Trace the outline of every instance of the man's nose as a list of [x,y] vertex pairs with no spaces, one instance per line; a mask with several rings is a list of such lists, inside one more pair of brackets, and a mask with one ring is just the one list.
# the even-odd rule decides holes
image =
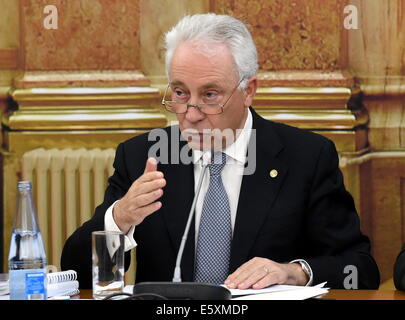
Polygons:
[[185,115],[185,117],[188,121],[192,122],[196,122],[200,121],[204,119],[206,115],[202,112],[200,110],[197,106],[197,105],[193,103],[189,103],[188,106],[187,111]]

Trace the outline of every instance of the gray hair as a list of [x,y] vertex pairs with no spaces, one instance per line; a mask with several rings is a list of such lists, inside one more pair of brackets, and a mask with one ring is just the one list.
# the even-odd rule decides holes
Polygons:
[[258,70],[257,51],[251,35],[245,24],[236,18],[226,15],[220,15],[209,13],[207,14],[199,14],[186,16],[179,21],[165,36],[166,57],[165,55],[166,72],[169,77],[170,69],[173,53],[179,45],[187,41],[211,43],[222,43],[228,46],[234,59],[237,74],[239,75],[239,81],[243,80],[239,86],[239,90],[247,87],[248,79],[256,75]]

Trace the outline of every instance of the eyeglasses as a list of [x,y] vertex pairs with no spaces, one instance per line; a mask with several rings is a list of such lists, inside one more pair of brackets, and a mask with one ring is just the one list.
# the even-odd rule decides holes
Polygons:
[[223,104],[215,103],[211,103],[191,104],[186,102],[182,102],[165,100],[166,95],[168,90],[170,86],[170,82],[166,89],[161,103],[164,105],[167,111],[178,114],[186,114],[189,107],[193,107],[198,108],[200,112],[209,115],[214,115],[222,113],[224,107],[239,86],[243,79],[242,78],[237,85],[233,90],[231,94],[228,98]]

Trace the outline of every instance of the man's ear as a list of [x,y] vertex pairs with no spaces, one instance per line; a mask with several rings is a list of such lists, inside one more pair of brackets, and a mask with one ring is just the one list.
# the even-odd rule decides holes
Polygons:
[[245,99],[244,103],[245,107],[248,107],[252,105],[253,104],[253,100],[257,89],[257,78],[256,76],[249,78],[248,84],[245,90],[244,91],[245,95]]

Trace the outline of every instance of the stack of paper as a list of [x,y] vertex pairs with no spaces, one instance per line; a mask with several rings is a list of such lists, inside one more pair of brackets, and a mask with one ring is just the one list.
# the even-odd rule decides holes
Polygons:
[[0,274],[0,296],[4,295],[8,295],[9,293],[9,287],[8,274]]
[[76,280],[72,280],[74,281],[69,281],[57,283],[49,283],[47,289],[47,293],[48,297],[60,296],[64,296],[66,295],[71,296],[75,295],[79,293],[79,282]]
[[262,289],[247,289],[243,290],[237,289],[229,289],[232,295],[232,300],[303,300],[325,294],[329,291],[328,288],[324,288],[326,282],[325,282],[315,286],[305,286],[279,285],[275,285]]

